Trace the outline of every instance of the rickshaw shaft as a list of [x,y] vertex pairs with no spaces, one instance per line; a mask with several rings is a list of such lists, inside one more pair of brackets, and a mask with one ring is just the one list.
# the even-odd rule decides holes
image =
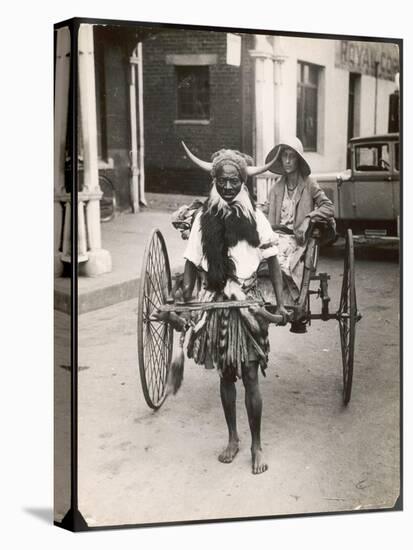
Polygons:
[[[196,302],[180,303],[159,305],[158,310],[160,312],[174,312],[179,313],[200,310],[210,310],[232,308],[247,308],[253,306],[264,306],[277,308],[276,304],[274,304],[262,301],[247,301],[230,301],[208,302]],[[289,307],[286,309],[295,309]]]

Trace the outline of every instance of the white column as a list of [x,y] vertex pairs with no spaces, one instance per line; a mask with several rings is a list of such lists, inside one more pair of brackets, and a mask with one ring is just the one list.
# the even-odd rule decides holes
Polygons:
[[282,68],[283,64],[287,57],[285,54],[281,37],[275,36],[273,39],[273,49],[275,65],[274,66],[274,136],[275,144],[279,143],[281,136],[280,128],[281,126],[281,98],[283,82]]
[[[250,55],[255,59],[255,161],[257,165],[264,163],[266,156],[274,146],[275,107],[274,90],[274,59],[272,43],[272,37],[263,35],[255,35],[255,49],[250,51]],[[259,203],[264,202],[266,195],[266,176],[262,174],[256,178],[257,192],[257,199]]]
[[262,163],[270,150],[274,145],[274,89],[273,85],[274,79],[274,59],[270,37],[260,35],[256,35],[255,49],[250,51],[251,57],[255,58],[255,154],[255,162],[258,164]]
[[71,262],[71,201],[67,200],[64,204],[64,220],[63,233],[62,256],[63,261]]
[[144,147],[144,117],[143,94],[143,63],[142,42],[139,42],[137,46],[133,51],[130,60],[130,112],[131,134],[131,151],[130,155],[131,167],[131,187],[132,211],[135,213],[139,212],[141,203],[146,206],[145,191]]
[[70,32],[67,26],[57,31],[56,56],[55,79],[54,129],[54,268],[55,276],[59,276],[63,273],[62,253],[63,215],[64,203],[70,199],[70,195],[66,194],[64,182],[65,172],[66,140],[68,111],[69,91],[70,69],[70,53],[71,47]]
[[78,202],[78,253],[79,261],[83,260],[88,259],[87,248],[86,230],[85,217],[85,204],[81,199]]
[[140,62],[137,67],[138,77],[138,94],[139,116],[139,166],[140,170],[139,187],[139,201],[146,206],[147,204],[145,196],[145,175],[144,156],[145,152],[144,143],[144,114],[143,91],[143,46],[141,41],[138,45],[138,55]]
[[137,101],[136,86],[136,67],[140,62],[139,55],[136,47],[130,58],[130,82],[129,87],[130,109],[131,144],[130,158],[131,166],[131,180],[130,187],[132,207],[132,212],[135,213],[139,212],[139,169],[138,160],[137,111],[136,107]]
[[88,241],[89,243],[88,258],[84,269],[85,275],[94,276],[111,271],[111,258],[109,252],[101,248],[100,206],[99,201],[102,193],[99,188],[98,177],[97,125],[96,118],[96,104],[95,71],[93,41],[93,26],[88,24],[81,24],[79,30],[78,43],[80,113],[80,121],[83,140],[84,170],[84,186],[82,194],[82,201],[88,199],[86,208]]
[[81,129],[83,140],[84,172],[84,191],[94,191],[99,189],[98,176],[98,159],[97,136],[96,103],[95,72],[93,42],[93,26],[88,24],[82,24],[79,29],[78,43],[79,73],[80,119]]

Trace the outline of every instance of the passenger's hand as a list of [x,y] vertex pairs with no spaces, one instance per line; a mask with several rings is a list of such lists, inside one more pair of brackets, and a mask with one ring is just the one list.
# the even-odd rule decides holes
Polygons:
[[306,234],[308,230],[311,221],[309,217],[305,217],[302,223],[296,231],[296,236],[298,245],[303,245],[305,242],[306,238]]

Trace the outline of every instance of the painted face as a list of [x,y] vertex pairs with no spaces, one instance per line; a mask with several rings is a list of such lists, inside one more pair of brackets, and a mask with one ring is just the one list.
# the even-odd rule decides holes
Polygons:
[[287,147],[282,150],[281,155],[281,159],[283,168],[286,174],[290,174],[297,170],[298,164],[298,156],[296,152],[292,149]]
[[219,194],[222,198],[228,202],[230,202],[237,196],[241,189],[243,183],[241,179],[238,171],[233,165],[229,164],[224,164],[218,168],[216,174],[216,188]]

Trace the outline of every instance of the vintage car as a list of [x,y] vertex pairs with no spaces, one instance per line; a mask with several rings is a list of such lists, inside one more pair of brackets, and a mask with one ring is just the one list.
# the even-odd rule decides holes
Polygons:
[[356,137],[350,140],[349,145],[350,168],[336,176],[335,202],[338,234],[344,233],[347,228],[351,228],[355,234],[368,238],[387,240],[397,240],[399,236],[400,198],[399,133],[393,133],[365,137]]

